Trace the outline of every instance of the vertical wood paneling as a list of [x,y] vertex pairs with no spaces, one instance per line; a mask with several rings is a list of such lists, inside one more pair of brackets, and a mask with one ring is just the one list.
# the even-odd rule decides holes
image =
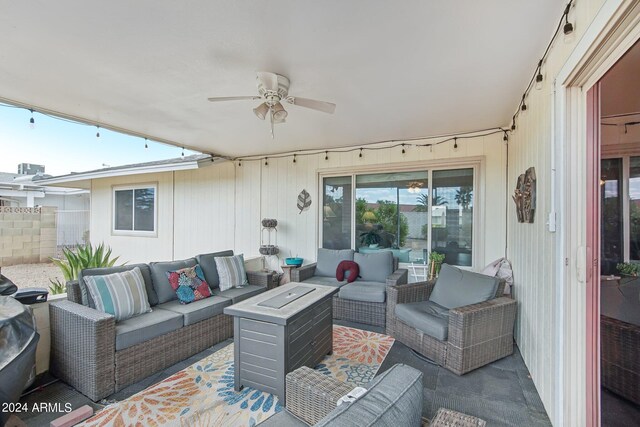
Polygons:
[[[575,45],[564,44],[561,36],[554,45],[547,60],[543,65],[544,85],[542,90],[532,90],[527,99],[528,109],[519,115],[516,131],[511,135],[509,143],[509,198],[512,193],[518,176],[531,166],[536,167],[537,183],[537,197],[536,218],[534,224],[517,224],[514,203],[510,200],[507,219],[508,235],[508,256],[513,264],[515,281],[514,294],[519,306],[516,327],[516,340],[550,418],[555,424],[584,425],[585,330],[584,289],[569,289],[565,310],[565,323],[572,325],[570,330],[564,331],[566,341],[560,349],[556,339],[561,327],[558,317],[558,287],[570,284],[556,282],[556,268],[564,262],[556,253],[556,235],[548,231],[546,223],[555,189],[550,186],[552,146],[551,124],[553,111],[552,83]],[[569,17],[576,29],[578,41],[593,19],[604,0],[577,1]],[[564,378],[572,378],[571,393],[563,393],[564,413],[558,413],[557,378],[560,359],[564,355],[562,366],[570,372]],[[578,217],[571,224],[571,230],[558,230],[565,233],[584,233],[584,223]],[[583,205],[584,201],[582,195],[567,191],[568,203]],[[567,152],[579,156],[580,152],[576,147],[566,147]],[[572,111],[576,118],[585,112]]]
[[226,162],[219,165],[184,171],[176,171],[175,176],[175,220],[174,227],[175,241],[174,258],[180,259],[194,256],[196,254],[225,250],[234,247],[234,228],[229,226],[230,220],[234,218],[235,180],[233,163]]

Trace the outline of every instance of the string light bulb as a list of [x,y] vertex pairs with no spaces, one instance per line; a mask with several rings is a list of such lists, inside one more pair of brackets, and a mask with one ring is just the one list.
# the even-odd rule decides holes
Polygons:
[[362,158],[363,156],[363,152],[362,154],[363,149],[361,147],[360,149],[359,158]]
[[147,149],[148,149],[148,145],[147,138],[143,138],[145,139],[145,144],[144,148]]
[[508,142],[508,135],[506,131],[504,131],[503,141]]
[[527,106],[525,102],[525,96],[527,95],[523,94],[522,99],[521,111],[525,111],[527,110]]
[[535,89],[540,91],[543,87],[543,76],[541,71],[542,65],[542,58],[539,62],[538,67],[538,72],[536,76],[535,83]]
[[406,153],[405,149],[405,145],[403,142],[402,147],[402,154],[405,154]]
[[325,160],[328,160],[328,151],[325,151]]
[[515,117],[515,115],[512,120],[511,130],[514,131],[516,130]]
[[99,129],[100,131],[100,126],[97,125],[96,127],[97,131],[96,134],[96,138],[100,138],[100,134]]
[[267,166],[268,166],[268,158],[265,157],[265,160],[264,165]]
[[241,159],[239,159],[238,162],[238,167],[241,167],[242,166]]
[[564,42],[568,44],[572,43],[575,38],[574,28],[573,24],[568,21],[568,16],[572,2],[569,2],[566,7],[564,12],[565,22],[563,29],[564,35]]
[[294,154],[293,157],[293,163],[296,163],[296,154]]
[[454,150],[457,150],[458,148],[457,141],[457,137],[454,137]]
[[182,149],[181,156],[184,157],[185,156],[184,147],[182,147]]
[[33,116],[34,110],[32,109],[30,109],[31,116],[29,122],[29,127],[30,129],[34,129],[35,127],[35,120]]

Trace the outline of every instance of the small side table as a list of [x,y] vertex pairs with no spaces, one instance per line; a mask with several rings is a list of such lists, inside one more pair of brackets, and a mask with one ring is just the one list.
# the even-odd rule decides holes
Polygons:
[[283,274],[280,280],[280,285],[283,285],[288,283],[291,282],[291,270],[292,270],[299,267],[291,265],[290,265],[282,265],[281,267],[283,271]]

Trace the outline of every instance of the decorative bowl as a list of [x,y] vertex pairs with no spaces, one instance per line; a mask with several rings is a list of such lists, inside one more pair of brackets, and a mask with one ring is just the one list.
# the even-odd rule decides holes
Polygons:
[[285,264],[287,265],[294,266],[298,267],[302,265],[303,261],[303,258],[295,257],[287,257],[289,258],[285,258]]

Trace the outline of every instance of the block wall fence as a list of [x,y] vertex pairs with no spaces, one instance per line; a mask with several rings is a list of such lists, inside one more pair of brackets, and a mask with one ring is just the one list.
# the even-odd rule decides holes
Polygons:
[[0,267],[20,264],[48,262],[50,257],[55,256],[57,240],[56,225],[56,207],[48,207],[25,208],[17,207],[0,207]]

